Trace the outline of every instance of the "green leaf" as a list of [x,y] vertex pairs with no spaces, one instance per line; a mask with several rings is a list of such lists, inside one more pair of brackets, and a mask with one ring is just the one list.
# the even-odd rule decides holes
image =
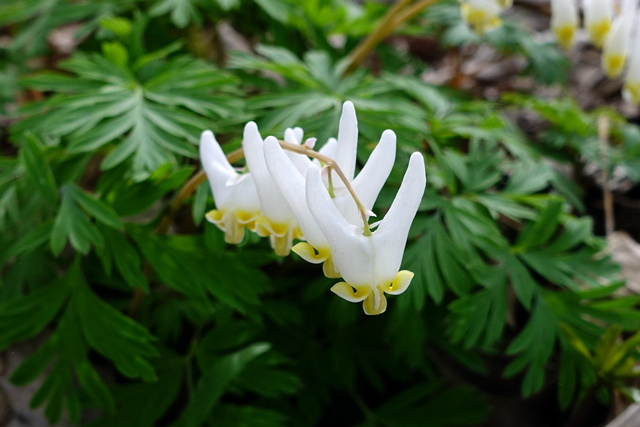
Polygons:
[[112,426],[131,427],[151,427],[157,424],[178,396],[183,380],[183,360],[179,357],[167,350],[162,350],[161,357],[156,360],[154,364],[158,374],[158,380],[150,383],[136,383],[116,386],[114,393],[116,400],[116,411],[103,417],[87,425],[91,427],[108,427]]
[[447,388],[437,387],[434,393],[434,387],[427,383],[411,387],[390,399],[375,411],[376,416],[382,421],[384,426],[414,426],[418,424],[433,426],[469,426],[482,424],[488,414],[488,406],[478,391],[471,387],[464,386]]
[[202,376],[184,412],[174,425],[177,426],[194,426],[201,425],[216,405],[229,385],[244,369],[249,362],[270,349],[270,345],[266,343],[257,343],[243,349],[223,357],[220,361]]
[[0,349],[5,349],[11,344],[31,337],[42,331],[53,319],[65,303],[70,294],[70,286],[67,279],[63,277],[21,298],[0,303]]
[[107,358],[112,360],[120,372],[124,375],[131,378],[141,378],[146,381],[156,380],[155,371],[146,359],[157,356],[157,351],[151,343],[155,338],[143,326],[122,314],[100,299],[83,284],[75,290],[71,299],[69,310],[73,310],[77,317],[88,345]]
[[102,201],[93,197],[72,183],[68,188],[73,193],[73,197],[79,204],[84,210],[98,221],[111,228],[118,230],[123,230],[123,224],[120,218],[114,210],[109,205]]
[[540,214],[536,221],[528,223],[520,233],[516,242],[516,247],[525,249],[533,247],[541,244],[547,242],[556,230],[562,211],[563,203],[560,201],[550,201],[548,205]]
[[[63,194],[62,203],[54,224],[50,244],[52,252],[56,255],[60,253],[68,239],[73,247],[81,253],[86,254],[92,245],[100,247],[105,243],[102,235],[86,213],[80,209],[79,202],[77,198],[79,193],[83,193],[73,184],[69,184],[63,188]],[[83,203],[89,206],[93,209],[98,209],[100,214],[105,213],[95,206],[95,204],[84,199]],[[108,221],[110,217],[107,215],[104,219]]]
[[38,191],[50,202],[55,203],[58,199],[58,195],[57,186],[45,155],[43,146],[35,135],[31,133],[26,133],[20,155],[21,162],[24,166],[30,180],[35,184]]
[[527,310],[531,310],[531,305],[535,295],[537,294],[538,286],[537,284],[525,266],[515,257],[509,254],[505,259],[506,263],[506,270],[511,280],[511,284],[519,300]]
[[511,376],[527,367],[522,386],[522,394],[526,397],[540,390],[544,382],[545,364],[552,354],[558,331],[558,323],[553,313],[546,305],[543,298],[539,297],[534,305],[531,316],[525,327],[516,337],[507,348],[506,353],[512,355],[517,355],[515,359],[509,364],[502,375]]

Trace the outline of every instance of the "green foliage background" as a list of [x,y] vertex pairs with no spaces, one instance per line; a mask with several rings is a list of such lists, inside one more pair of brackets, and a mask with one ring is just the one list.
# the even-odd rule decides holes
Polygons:
[[[0,351],[36,336],[44,343],[11,373],[11,381],[22,386],[44,377],[30,405],[44,408],[51,424],[64,417],[89,426],[202,425],[231,426],[330,425],[441,426],[482,425],[492,411],[486,382],[514,377],[523,399],[552,388],[565,419],[595,392],[604,403],[614,392],[637,396],[627,379],[635,376],[636,336],[623,340],[640,328],[639,296],[620,296],[617,292],[623,285],[583,209],[581,187],[551,166],[550,160],[580,168],[589,162],[623,171],[630,180],[639,181],[640,131],[611,110],[584,112],[571,99],[549,100],[526,94],[509,94],[492,103],[453,89],[425,84],[418,75],[429,66],[405,53],[379,46],[380,70],[361,69],[344,77],[349,51],[373,29],[387,8],[375,2],[268,0],[178,0],[136,1],[4,0],[0,6],[0,23],[11,42],[0,49],[0,113],[12,119],[3,129],[0,164]],[[200,131],[211,128],[230,151],[238,147],[243,123],[255,119],[264,134],[282,135],[286,127],[301,126],[321,143],[335,134],[343,101],[355,102],[360,128],[359,158],[364,162],[384,129],[391,128],[398,134],[399,159],[375,209],[382,212],[390,205],[411,152],[420,149],[427,157],[428,189],[412,229],[403,267],[416,273],[408,292],[392,300],[387,314],[371,318],[328,291],[333,282],[294,256],[281,260],[252,235],[236,248],[225,245],[220,231],[202,219],[213,204],[207,186],[202,184],[176,213],[167,209],[171,199],[198,169],[197,146]],[[426,11],[401,31],[438,37],[445,48],[487,42],[506,55],[522,55],[530,62],[527,71],[542,84],[561,84],[567,61],[553,46],[536,42],[514,22],[480,39],[461,24],[455,3],[441,2]],[[77,47],[67,58],[56,58],[47,44],[50,33],[73,23]],[[534,110],[547,124],[534,141],[506,115],[522,109]],[[249,52],[226,52],[216,32],[224,21],[254,44]],[[604,161],[598,148],[596,118],[604,113],[612,122],[612,149]],[[173,221],[168,234],[158,225],[168,214]],[[335,47],[331,36],[344,35],[344,46]]]

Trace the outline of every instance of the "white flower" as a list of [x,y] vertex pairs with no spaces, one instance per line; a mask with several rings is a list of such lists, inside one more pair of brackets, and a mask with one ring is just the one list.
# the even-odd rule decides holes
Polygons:
[[[323,263],[324,274],[328,277],[341,277],[332,260],[329,244],[310,211],[306,201],[305,179],[285,153],[275,138],[266,138],[264,147],[265,159],[272,177],[281,189],[284,196],[295,215],[306,242],[300,242],[293,247],[293,251],[307,261],[313,263]],[[391,131],[384,131],[380,141],[361,171],[351,184],[359,198],[367,210],[371,209],[393,165],[395,157],[395,134]],[[346,221],[352,224],[362,223],[362,219],[351,195],[343,188],[340,195],[332,199],[339,211]]]
[[460,7],[463,20],[471,27],[473,31],[479,34],[483,34],[500,26],[502,22],[499,15],[502,11],[502,4],[509,8],[511,0],[501,0],[501,4],[496,0],[463,0]]
[[256,219],[260,216],[260,205],[253,177],[250,173],[240,174],[230,165],[223,151],[211,131],[207,130],[202,133],[200,141],[200,155],[202,163],[210,184],[217,209],[207,213],[206,218],[225,232],[225,242],[233,244],[238,244],[243,240],[245,226],[254,231]]
[[[242,143],[247,165],[253,176],[258,193],[262,214],[256,220],[256,233],[262,237],[269,237],[274,251],[281,256],[287,256],[291,249],[293,239],[302,237],[301,233],[294,215],[282,193],[272,178],[266,165],[263,150],[264,142],[254,122],[249,122],[245,127]],[[278,141],[271,136],[267,138]]]
[[587,29],[589,36],[594,45],[599,48],[603,45],[606,36],[610,29],[613,13],[613,5],[612,0],[585,0],[584,3],[585,28]]
[[[306,203],[305,180],[306,171],[313,163],[308,160],[305,170],[301,171],[297,164],[286,153],[275,138],[266,138],[264,148],[265,161],[272,177],[279,187],[295,216],[306,242],[300,242],[293,247],[293,251],[307,261],[313,263],[322,263],[325,276],[335,278],[341,276],[332,260],[329,244],[317,224]],[[357,142],[357,121],[353,105],[348,101],[344,106],[340,124],[338,141],[331,140],[319,151],[323,154],[335,156],[336,162],[349,181],[367,211],[371,209],[393,166],[395,156],[396,136],[391,130],[383,132],[380,141],[357,177],[353,179],[355,167]],[[362,224],[362,218],[352,197],[339,177],[335,176],[332,179],[334,197],[332,200],[344,218],[351,224]]]
[[[636,31],[628,68],[625,77],[623,89],[623,96],[626,101],[635,105],[640,105],[640,31],[636,27]],[[636,17],[636,23],[640,22],[640,12]]]
[[408,168],[394,202],[383,220],[379,222],[377,229],[368,236],[363,234],[363,227],[349,223],[334,204],[321,180],[320,171],[316,166],[310,167],[306,175],[306,199],[310,211],[330,245],[333,260],[345,281],[335,284],[331,289],[334,293],[350,302],[364,302],[363,307],[366,314],[373,315],[385,312],[387,303],[384,293],[396,295],[405,291],[410,283],[414,273],[399,270],[410,226],[419,206],[426,184],[424,161],[421,153],[414,153],[411,157]]
[[621,13],[614,19],[610,30],[605,38],[602,54],[602,66],[607,76],[612,79],[618,77],[623,71],[627,61],[631,39],[631,33],[637,6],[637,0],[623,1]]
[[552,12],[551,23],[551,28],[560,46],[565,49],[569,49],[574,44],[576,34],[578,27],[578,12],[574,0],[551,0],[551,8]]

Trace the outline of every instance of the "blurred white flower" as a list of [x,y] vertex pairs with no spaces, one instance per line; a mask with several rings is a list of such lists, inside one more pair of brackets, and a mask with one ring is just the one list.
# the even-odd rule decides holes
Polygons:
[[414,153],[411,158],[401,186],[391,207],[383,220],[379,222],[376,231],[366,236],[362,227],[349,223],[335,205],[322,181],[319,168],[311,165],[306,175],[306,196],[308,207],[330,246],[333,261],[345,281],[336,284],[330,289],[335,293],[349,302],[362,302],[365,313],[370,315],[381,314],[386,310],[387,303],[384,293],[395,295],[405,292],[413,277],[413,272],[399,270],[410,226],[419,206],[426,184],[424,160],[420,153]]
[[569,49],[574,44],[576,34],[578,27],[578,12],[574,0],[551,0],[551,28],[560,46],[565,49]]
[[[634,40],[630,54],[629,66],[625,76],[623,90],[623,96],[626,101],[635,105],[640,105],[640,30],[636,28]],[[636,15],[635,23],[640,23],[640,13]]]
[[462,0],[460,8],[462,17],[464,22],[475,32],[479,34],[483,34],[500,26],[502,22],[499,16],[503,9],[511,5],[512,0]]
[[596,47],[601,48],[603,45],[605,38],[611,27],[611,23],[613,15],[613,5],[612,0],[584,0],[584,14],[585,20],[584,24],[587,31],[592,42]]
[[210,185],[217,208],[207,213],[206,218],[225,232],[225,242],[233,244],[237,244],[241,242],[244,236],[245,227],[255,231],[255,222],[260,214],[260,205],[256,188],[253,177],[251,173],[239,174],[230,164],[216,139],[211,131],[207,130],[202,133],[200,141],[200,157]]
[[634,18],[636,14],[637,4],[637,0],[625,0],[622,4],[622,8],[620,12],[613,21],[610,30],[605,38],[602,54],[602,66],[607,76],[612,79],[621,75],[626,64],[629,52],[629,46],[631,42],[631,34]]

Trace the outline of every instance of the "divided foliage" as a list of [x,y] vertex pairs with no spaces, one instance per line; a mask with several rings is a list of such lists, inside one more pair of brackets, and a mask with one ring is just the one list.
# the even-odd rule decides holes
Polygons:
[[[0,351],[23,345],[32,351],[9,375],[15,385],[37,384],[30,406],[43,407],[50,424],[65,418],[86,426],[257,426],[312,425],[457,426],[482,424],[491,412],[488,383],[501,385],[515,378],[523,398],[553,390],[561,410],[571,413],[589,396],[596,395],[604,402],[616,391],[636,400],[640,394],[627,380],[636,375],[640,296],[620,296],[623,285],[589,217],[583,216],[580,188],[550,165],[549,158],[582,171],[594,164],[638,182],[640,130],[611,111],[583,112],[574,102],[510,94],[495,102],[471,99],[468,94],[424,83],[419,77],[426,65],[380,46],[380,70],[360,69],[345,75],[350,49],[375,26],[387,9],[376,2],[265,0],[124,1],[6,0],[0,6],[0,20],[11,40],[0,59],[13,67],[0,73],[0,82],[20,82],[0,91],[0,114],[12,114],[10,128],[1,130],[0,161]],[[391,300],[386,314],[372,318],[329,292],[332,281],[294,257],[280,259],[252,234],[239,247],[226,246],[221,232],[202,218],[213,205],[208,186],[202,185],[176,210],[168,206],[175,195],[193,184],[199,134],[211,128],[228,151],[238,147],[244,122],[255,119],[263,134],[282,135],[286,127],[300,126],[321,145],[335,134],[343,101],[354,101],[359,121],[359,160],[365,161],[385,128],[396,131],[399,146],[396,166],[374,209],[381,215],[392,201],[412,151],[422,150],[427,160],[428,187],[410,235],[402,266],[416,273],[407,292]],[[552,45],[538,43],[514,23],[480,39],[462,26],[454,2],[444,2],[430,9],[403,30],[412,35],[423,31],[441,39],[444,48],[471,43],[490,43],[506,55],[525,55],[533,77],[544,84],[556,82],[566,61]],[[534,135],[526,135],[503,114],[501,108],[534,110],[546,127]],[[227,52],[216,39],[223,19],[255,45],[242,52]],[[54,30],[72,34],[73,51],[60,61],[45,42]],[[594,123],[602,113],[611,121],[611,151],[603,161]],[[335,33],[345,36],[344,46],[336,47]]]

